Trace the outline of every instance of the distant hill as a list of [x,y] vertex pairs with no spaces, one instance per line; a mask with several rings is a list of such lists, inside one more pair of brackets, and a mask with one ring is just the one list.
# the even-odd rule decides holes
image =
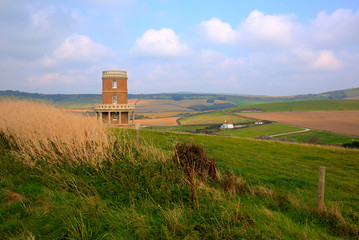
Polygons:
[[[359,88],[348,89],[326,92],[318,94],[310,94],[291,96],[284,97],[268,96],[235,95],[235,94],[187,93],[169,93],[147,94],[128,94],[128,99],[155,99],[159,100],[164,99],[164,100],[169,99],[179,101],[186,99],[208,99],[225,100],[241,106],[264,103],[275,102],[279,102],[297,100],[320,99],[332,99],[359,98]],[[87,109],[93,107],[93,105],[101,103],[101,94],[45,94],[21,92],[19,91],[5,90],[7,91],[0,91],[0,98],[5,97],[13,97],[21,99],[28,99],[45,101],[53,104],[70,108],[85,108]]]
[[359,110],[359,100],[337,99],[318,99],[316,100],[305,100],[287,101],[268,103],[250,105],[233,108],[228,111],[232,112],[270,112],[293,111],[327,111],[350,110]]
[[56,105],[63,106],[71,108],[91,108],[93,105],[101,103],[102,99],[102,94],[47,94],[31,93],[16,91],[8,90],[6,91],[0,91],[0,98],[11,97],[21,99],[26,99],[37,100],[52,103]]
[[324,98],[333,99],[342,99],[352,97],[359,97],[359,88],[351,88],[353,89],[340,90],[327,92],[319,94],[317,95]]

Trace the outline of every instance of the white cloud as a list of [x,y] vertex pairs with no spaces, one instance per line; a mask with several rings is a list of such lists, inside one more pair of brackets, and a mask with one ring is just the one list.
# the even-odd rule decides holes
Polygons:
[[134,0],[65,0],[66,1],[73,3],[73,2],[77,2],[82,3],[87,5],[90,4],[94,5],[97,7],[104,8],[104,7],[108,8],[121,7],[128,6],[134,4]]
[[102,58],[114,56],[109,50],[109,49],[102,45],[94,42],[87,36],[81,35],[76,35],[76,34],[66,38],[60,46],[53,53],[53,58],[45,56],[44,60],[44,64],[46,65],[54,63],[55,60],[66,60],[75,61],[92,62],[96,62],[102,59]]
[[131,49],[134,54],[138,55],[142,55],[154,57],[173,57],[182,56],[186,54],[188,50],[187,45],[181,42],[179,38],[172,29],[167,28],[163,28],[159,30],[148,29],[140,38],[136,38],[135,46]]
[[235,69],[241,67],[243,67],[246,63],[245,64],[246,59],[244,58],[234,58],[228,57],[224,54],[216,51],[210,50],[205,50],[198,54],[198,61],[205,66],[204,68],[209,70],[210,71],[214,70],[219,71],[225,71]]
[[257,10],[252,11],[238,26],[234,28],[228,22],[223,22],[218,18],[213,18],[207,21],[202,22],[199,26],[200,31],[205,39],[213,44],[225,44],[232,45],[250,50],[260,51],[271,49],[283,49],[304,46],[320,50],[336,48],[345,48],[359,43],[359,9],[355,12],[349,9],[339,9],[330,14],[325,11],[319,12],[315,19],[311,22],[307,24],[300,24],[296,22],[296,14],[280,14],[276,15],[266,14]]
[[213,18],[207,21],[202,22],[199,26],[200,31],[205,38],[210,42],[214,44],[224,44],[235,45],[254,50],[261,50],[273,48],[284,48],[293,44],[293,31],[296,27],[292,20],[296,17],[292,14],[284,15],[267,15],[257,10],[253,10],[248,16],[236,29],[233,29],[229,23],[223,22],[217,18]]
[[332,51],[326,50],[319,52],[319,56],[315,61],[313,65],[314,69],[323,70],[338,70],[342,67],[342,63],[338,60],[335,57]]
[[353,13],[353,11],[348,9],[339,9],[328,15],[326,11],[319,12],[316,18],[307,29],[305,33],[308,37],[309,43],[315,45],[315,47],[320,48],[337,47],[341,48],[346,47],[349,45],[358,45],[359,41],[359,10]]
[[59,73],[48,73],[50,74],[45,74],[41,76],[37,76],[35,77],[33,76],[28,78],[28,83],[32,85],[48,85],[65,83],[67,84],[71,84],[79,80],[77,77],[69,75],[63,75]]
[[292,34],[294,27],[293,19],[296,17],[292,14],[284,15],[265,15],[264,13],[254,9],[244,21],[238,28],[239,38],[239,44],[252,48],[282,47],[286,47],[290,45],[293,41]]
[[223,22],[218,18],[212,18],[211,20],[205,21],[202,22],[199,27],[203,35],[209,39],[209,41],[215,44],[232,44],[236,42],[238,33],[234,30],[232,28],[230,24],[228,23]]
[[42,2],[37,2],[33,4],[27,4],[22,1],[8,1],[4,4],[0,3],[0,20],[2,32],[3,33],[0,38],[0,48],[1,54],[0,58],[17,59],[19,60],[39,58],[53,49],[59,42],[59,40],[68,35],[79,26],[79,24],[81,17],[75,10],[69,8],[49,6],[40,4]]
[[105,58],[113,57],[115,55],[109,49],[101,44],[93,42],[88,36],[74,34],[64,39],[60,45],[50,56],[46,55],[42,58],[40,62],[43,66],[48,67],[54,66],[60,62],[64,62],[73,63],[73,62],[90,63],[97,62]]

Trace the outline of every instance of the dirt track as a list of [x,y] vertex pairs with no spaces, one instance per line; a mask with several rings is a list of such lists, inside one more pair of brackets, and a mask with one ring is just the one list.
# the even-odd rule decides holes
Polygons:
[[257,113],[242,113],[239,115],[258,119],[275,121],[280,123],[314,129],[328,131],[337,133],[350,135],[359,136],[359,111],[312,111],[308,112],[279,112]]

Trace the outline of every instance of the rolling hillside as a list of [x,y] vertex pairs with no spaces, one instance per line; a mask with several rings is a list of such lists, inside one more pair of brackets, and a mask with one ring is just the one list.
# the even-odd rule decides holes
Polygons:
[[235,113],[238,112],[272,112],[295,111],[326,111],[359,110],[359,101],[355,100],[331,99],[321,99],[319,100],[306,100],[288,101],[269,103],[251,105],[233,108],[228,111]]
[[[171,100],[177,101],[186,100],[200,100],[205,101],[211,99],[221,101],[225,101],[225,103],[233,103],[242,106],[265,103],[285,101],[316,99],[335,99],[354,98],[359,97],[359,88],[348,89],[326,92],[318,94],[307,94],[292,96],[281,97],[271,96],[257,96],[234,94],[219,94],[187,93],[170,93],[148,94],[128,94],[129,99],[149,99],[162,101]],[[101,94],[45,94],[21,92],[19,91],[5,90],[7,91],[0,91],[0,98],[7,97],[11,97],[23,99],[27,99],[47,101],[56,105],[63,106],[70,108],[90,108],[96,104],[101,103]],[[194,102],[193,105],[196,110],[204,111],[205,110],[211,110],[204,107],[202,103],[197,107],[198,103]],[[213,109],[220,109],[234,106],[227,105],[221,106],[217,104]]]
[[[95,119],[64,112],[60,109],[33,102],[15,101],[0,101],[0,206],[0,238],[5,239],[344,239],[359,239],[358,157],[359,150],[334,147],[305,145],[240,138],[184,134],[145,130],[139,130],[140,140],[136,140],[136,130],[105,127]],[[317,212],[318,166],[326,166],[325,193],[326,211]]]

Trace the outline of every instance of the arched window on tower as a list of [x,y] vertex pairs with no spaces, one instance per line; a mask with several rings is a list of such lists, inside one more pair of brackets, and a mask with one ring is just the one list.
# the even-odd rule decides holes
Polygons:
[[118,81],[114,80],[112,82],[112,88],[115,89],[117,88],[117,82]]
[[117,104],[117,95],[113,95],[113,104]]

